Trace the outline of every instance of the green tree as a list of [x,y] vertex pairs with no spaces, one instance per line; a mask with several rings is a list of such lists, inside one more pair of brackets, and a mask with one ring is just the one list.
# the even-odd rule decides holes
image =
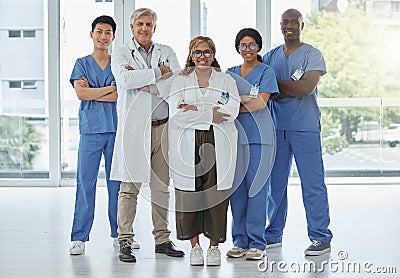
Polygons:
[[[388,33],[376,25],[370,17],[366,16],[364,10],[353,7],[349,7],[344,13],[325,12],[313,13],[305,19],[305,27],[303,33],[303,40],[319,48],[323,53],[327,66],[327,74],[322,78],[318,87],[320,96],[327,98],[349,98],[372,97],[400,97],[400,85],[395,76],[394,71],[388,71],[384,61],[379,57],[382,53],[382,37]],[[356,130],[362,117],[366,120],[379,120],[379,110],[375,109],[351,107],[353,108],[330,108],[325,112],[332,117],[333,122],[339,121],[343,134],[349,143],[352,139],[352,135]]]
[[26,118],[16,117],[0,116],[0,170],[27,170],[32,169],[32,162],[39,149],[40,137],[31,124],[27,122]]

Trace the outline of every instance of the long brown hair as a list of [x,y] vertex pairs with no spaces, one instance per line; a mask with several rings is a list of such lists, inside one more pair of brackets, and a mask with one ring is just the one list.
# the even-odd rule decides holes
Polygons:
[[218,71],[222,70],[218,62],[215,57],[216,49],[215,45],[211,38],[204,36],[197,36],[191,40],[189,46],[189,53],[186,60],[185,68],[182,73],[182,74],[186,75],[190,73],[194,70],[195,66],[195,65],[192,59],[192,54],[195,47],[199,44],[203,42],[206,42],[214,53],[214,58],[212,62],[211,67],[213,67]]

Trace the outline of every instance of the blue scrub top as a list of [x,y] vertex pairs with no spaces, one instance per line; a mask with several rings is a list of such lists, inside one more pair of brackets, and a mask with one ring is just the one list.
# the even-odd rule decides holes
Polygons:
[[[271,101],[271,112],[275,125],[276,130],[297,131],[307,131],[320,132],[320,119],[321,113],[317,101],[318,92],[316,87],[313,93],[308,96],[302,97],[288,97],[275,101]],[[272,67],[278,80],[292,81],[291,76],[297,69],[301,69],[305,72],[313,70],[321,71],[321,75],[326,74],[326,65],[322,53],[314,47],[308,44],[304,44],[287,58],[284,53],[283,45],[274,48],[264,55],[263,62]]]
[[[79,111],[79,126],[80,134],[91,134],[112,132],[116,132],[117,126],[117,119],[116,102],[104,102],[93,100],[81,100]],[[79,80],[84,77],[88,80],[90,88],[98,88],[112,85],[111,82],[115,80],[111,70],[111,60],[103,71],[90,54],[84,57],[77,59],[70,78],[70,82],[74,87],[74,81]]]
[[[275,136],[270,112],[267,105],[264,109],[248,113],[239,113],[239,115],[235,121],[236,126],[239,132],[238,137],[238,144],[265,144],[272,145],[274,141],[274,136]],[[251,87],[257,84],[259,87],[259,92],[267,92],[271,93],[271,99],[279,95],[278,87],[273,69],[265,64],[262,63],[257,66],[243,78],[240,75],[240,70],[241,66],[235,66],[228,69],[227,71],[234,74],[231,74],[236,81],[239,93],[239,95],[249,95]]]

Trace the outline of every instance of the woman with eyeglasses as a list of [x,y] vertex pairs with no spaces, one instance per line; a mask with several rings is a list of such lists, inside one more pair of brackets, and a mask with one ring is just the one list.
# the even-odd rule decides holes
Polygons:
[[227,69],[237,80],[238,84],[243,83],[243,79],[247,82],[247,87],[238,85],[241,103],[238,117],[235,122],[239,132],[236,172],[230,200],[232,215],[232,234],[234,247],[226,253],[227,257],[238,258],[245,255],[247,260],[261,260],[265,254],[266,242],[263,237],[267,216],[267,198],[269,183],[269,176],[274,162],[275,146],[275,131],[269,110],[267,105],[270,97],[275,97],[280,94],[273,69],[262,62],[262,58],[258,53],[262,47],[262,37],[256,29],[246,28],[239,31],[235,40],[235,49],[243,58],[243,64]]
[[221,264],[221,254],[217,246],[226,240],[227,213],[230,191],[233,182],[236,162],[237,132],[234,121],[239,111],[239,96],[235,81],[231,76],[221,71],[220,66],[215,57],[216,51],[214,42],[208,37],[200,36],[193,38],[189,45],[189,52],[184,70],[173,81],[168,99],[170,110],[169,134],[170,170],[171,181],[175,188],[175,199],[177,238],[181,240],[191,240],[190,265],[204,265],[203,251],[198,237],[202,234],[211,240],[207,251],[206,264],[210,266]]

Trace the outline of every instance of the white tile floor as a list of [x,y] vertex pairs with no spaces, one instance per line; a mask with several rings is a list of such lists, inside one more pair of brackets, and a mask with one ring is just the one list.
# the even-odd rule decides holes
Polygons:
[[[140,197],[138,213],[134,228],[142,248],[136,252],[138,262],[132,264],[118,261],[118,252],[113,249],[106,217],[106,192],[104,187],[98,187],[96,215],[90,241],[86,245],[86,253],[81,256],[69,256],[70,234],[73,211],[75,188],[0,188],[0,278],[27,277],[159,277],[336,277],[342,276],[351,277],[400,277],[400,242],[398,238],[400,234],[400,185],[357,185],[351,186],[333,185],[328,187],[331,213],[331,229],[334,234],[331,253],[315,258],[307,258],[302,255],[304,250],[309,244],[299,186],[289,186],[289,199],[290,203],[287,226],[285,230],[283,247],[268,252],[268,269],[264,272],[258,271],[258,262],[245,261],[244,259],[227,259],[223,256],[222,265],[218,267],[189,267],[189,243],[176,240],[173,214],[170,215],[172,238],[176,244],[188,254],[185,258],[172,258],[154,253],[154,244],[151,234],[150,206],[146,198]],[[324,271],[317,273],[303,270],[305,266],[317,265],[321,269],[321,263],[325,264]],[[219,247],[224,255],[231,246],[230,232],[227,241]],[[383,271],[397,273],[381,275],[364,271],[363,264],[372,272]],[[342,260],[338,258],[338,253],[348,255],[347,259]],[[361,266],[360,272],[353,273],[354,266]],[[202,245],[206,247],[207,241],[203,238]]]

